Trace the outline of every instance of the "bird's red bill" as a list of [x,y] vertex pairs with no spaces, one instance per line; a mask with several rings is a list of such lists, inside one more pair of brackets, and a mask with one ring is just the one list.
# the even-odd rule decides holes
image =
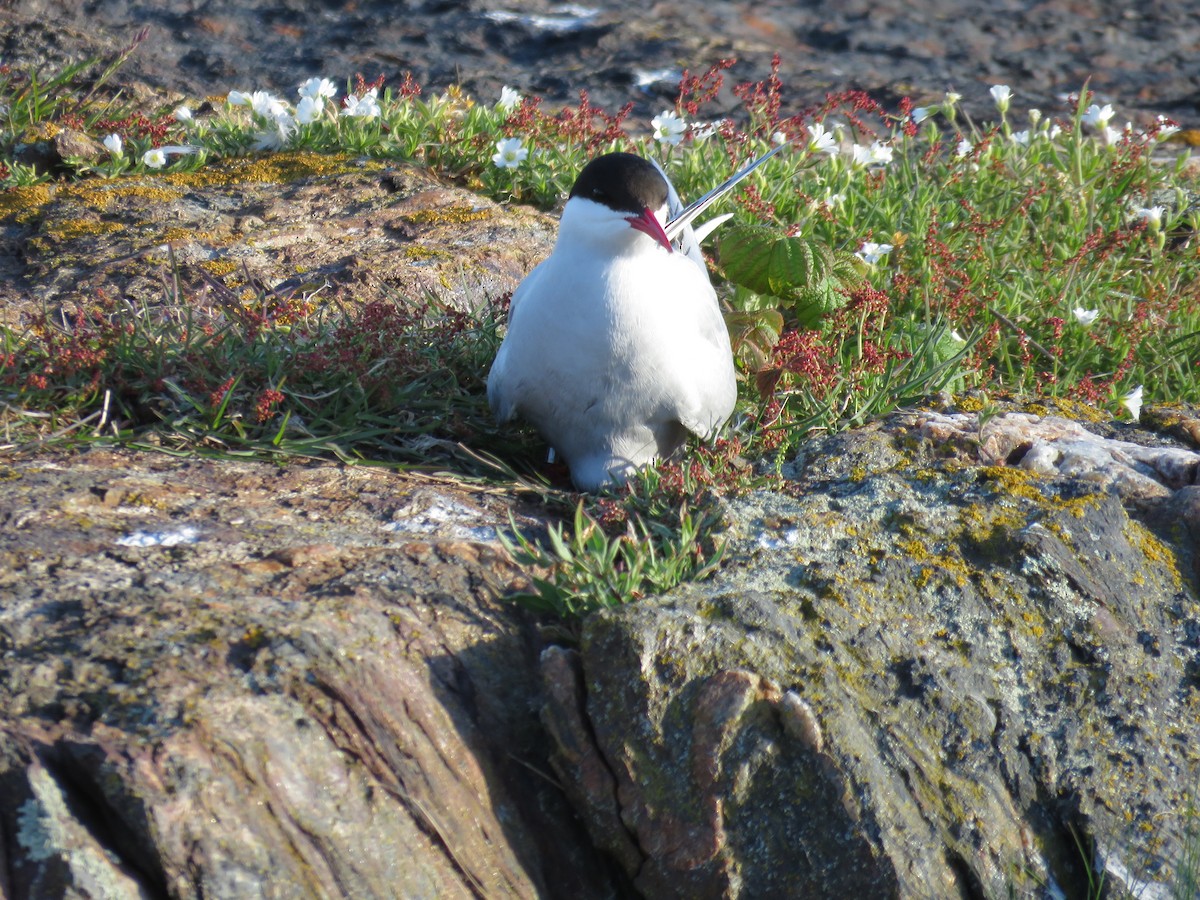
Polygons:
[[668,252],[673,252],[673,247],[662,225],[651,209],[645,208],[640,215],[626,217],[632,227],[648,235],[666,248]]

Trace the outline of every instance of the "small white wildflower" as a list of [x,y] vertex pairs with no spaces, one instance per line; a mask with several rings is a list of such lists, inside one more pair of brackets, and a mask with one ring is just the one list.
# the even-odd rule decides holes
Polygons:
[[1022,131],[1013,133],[1009,138],[1016,144],[1024,146],[1028,146],[1030,142],[1030,130],[1024,130]]
[[195,121],[193,114],[187,105],[182,105],[174,110],[173,115],[176,121],[189,124]]
[[1134,212],[1135,217],[1147,223],[1150,230],[1157,231],[1161,228],[1163,216],[1165,212],[1165,206],[1160,205],[1147,208],[1140,208]]
[[271,123],[255,134],[253,146],[254,150],[279,150],[286,146],[295,130],[295,121],[287,112],[273,118]]
[[298,93],[300,97],[319,101],[325,99],[331,99],[335,97],[338,89],[330,79],[314,77],[307,80],[299,86]]
[[150,168],[155,169],[161,168],[166,164],[167,160],[166,153],[160,148],[155,148],[145,152],[142,158],[143,164]]
[[1002,115],[1007,112],[1010,104],[1011,96],[1011,89],[1006,85],[995,85],[990,88],[990,93],[998,109]]
[[822,123],[818,122],[808,126],[808,142],[807,149],[812,153],[824,153],[831,156],[838,154],[838,147],[834,135],[830,132],[825,130]]
[[1081,307],[1077,307],[1073,309],[1073,314],[1077,322],[1086,327],[1092,325],[1099,315],[1099,310],[1088,310]]
[[1139,385],[1122,397],[1120,402],[1129,411],[1131,416],[1135,421],[1140,419],[1140,412],[1143,401],[1143,386]]
[[1043,115],[1040,109],[1033,108],[1028,111],[1029,120],[1032,126],[1036,127],[1041,120]]
[[877,141],[869,147],[864,147],[860,145],[853,145],[851,149],[851,155],[853,166],[886,165],[892,161],[893,149]]
[[251,94],[234,90],[229,92],[227,99],[227,103],[232,106],[247,106],[251,105]]
[[281,99],[266,91],[257,91],[250,95],[250,104],[253,111],[258,115],[265,118],[275,118],[287,112],[287,106]]
[[1061,126],[1055,122],[1049,128],[1044,129],[1047,139],[1052,141],[1060,135],[1062,131]]
[[721,126],[725,123],[726,119],[719,119],[710,122],[702,123],[692,123],[690,126],[692,139],[697,142],[706,140],[716,134]]
[[653,118],[651,123],[654,129],[654,139],[661,143],[667,143],[671,145],[676,145],[680,143],[686,129],[686,122],[671,110],[665,110],[657,116]]
[[871,158],[870,162],[873,164],[888,164],[892,162],[893,158],[893,148],[877,141],[872,144],[870,149],[871,153]]
[[1124,132],[1120,130],[1105,126],[1103,130],[1104,131],[1105,141],[1107,146],[1114,146],[1120,142],[1124,136]]
[[819,201],[819,205],[827,209],[833,210],[841,207],[845,201],[845,195],[842,193],[834,193],[827,187],[825,197]]
[[914,124],[919,124],[929,117],[932,113],[934,111],[927,107],[917,107],[912,110],[911,117]]
[[771,139],[773,144],[779,146],[788,143],[789,138],[786,134],[780,131],[777,131],[772,134]]
[[500,110],[506,113],[510,112],[515,108],[520,105],[523,99],[521,94],[515,89],[507,85],[503,85],[501,92],[500,97],[496,105]]
[[1157,134],[1157,139],[1161,141],[1166,139],[1180,130],[1179,126],[1174,123],[1164,115],[1159,115],[1156,120],[1159,127]]
[[974,145],[969,139],[963,138],[957,145],[955,151],[955,158],[963,158],[973,153],[974,149]]
[[524,146],[521,138],[515,137],[497,141],[495,145],[497,151],[492,158],[493,163],[500,169],[517,169],[527,157],[529,152]]
[[312,96],[306,96],[301,99],[296,108],[295,121],[302,125],[307,125],[318,119],[321,115],[324,108],[324,102],[321,98]]
[[961,99],[961,95],[955,92],[947,92],[945,95],[945,103],[947,108],[953,108]]
[[123,152],[123,142],[121,137],[117,134],[113,133],[108,135],[103,141],[103,145],[113,157],[121,156]]
[[894,249],[893,245],[870,242],[864,242],[856,255],[867,263],[873,265],[877,263],[883,256],[889,253]]
[[371,89],[361,97],[351,94],[346,96],[341,114],[343,116],[362,118],[375,118],[382,114],[376,98],[377,94],[377,89]]
[[1112,106],[1107,104],[1102,107],[1096,104],[1092,104],[1084,113],[1081,120],[1084,124],[1096,128],[1105,128],[1115,113]]

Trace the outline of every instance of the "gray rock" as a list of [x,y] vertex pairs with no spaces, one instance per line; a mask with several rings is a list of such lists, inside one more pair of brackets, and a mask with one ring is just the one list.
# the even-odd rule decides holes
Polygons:
[[95,451],[77,456],[18,461],[5,468],[0,506],[0,838],[0,894],[16,897],[117,896],[356,896],[360,897],[613,896],[620,881],[587,843],[550,779],[537,715],[536,634],[512,606],[495,599],[514,573],[493,546],[462,540],[463,528],[507,523],[507,503],[493,495],[375,470],[316,465],[181,461],[157,455]]
[[[1007,896],[1012,889],[1076,890],[1087,881],[1087,866],[1138,896],[1165,896],[1200,782],[1200,611],[1194,580],[1197,487],[1171,491],[1156,481],[1154,515],[1131,517],[1118,491],[1145,486],[1132,479],[1057,475],[970,463],[951,443],[953,416],[910,416],[813,444],[786,495],[762,493],[734,503],[735,563],[719,578],[587,620],[578,659],[543,654],[547,722],[560,747],[554,766],[570,797],[585,808],[596,843],[612,850],[646,897]],[[996,433],[1065,434],[1068,446],[1115,444],[1062,421],[1008,416],[987,426]],[[604,791],[580,777],[599,768],[601,759],[614,785]],[[1177,462],[1184,450],[1141,451]]]

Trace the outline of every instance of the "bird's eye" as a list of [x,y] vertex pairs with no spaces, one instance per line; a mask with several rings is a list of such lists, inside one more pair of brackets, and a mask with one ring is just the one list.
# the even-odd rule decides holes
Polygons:
[[596,187],[591,190],[591,195],[594,199],[601,200],[605,199],[607,196],[607,192],[602,188]]

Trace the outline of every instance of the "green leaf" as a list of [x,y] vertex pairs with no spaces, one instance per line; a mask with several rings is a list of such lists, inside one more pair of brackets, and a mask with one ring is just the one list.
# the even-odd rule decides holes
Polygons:
[[796,237],[782,236],[766,227],[741,225],[728,228],[718,242],[719,257],[727,279],[756,293],[773,295],[790,304],[806,291],[829,278],[833,271],[833,254],[825,244]]
[[784,327],[784,317],[776,308],[744,310],[725,313],[726,326],[729,330],[734,351],[754,372],[766,365]]

